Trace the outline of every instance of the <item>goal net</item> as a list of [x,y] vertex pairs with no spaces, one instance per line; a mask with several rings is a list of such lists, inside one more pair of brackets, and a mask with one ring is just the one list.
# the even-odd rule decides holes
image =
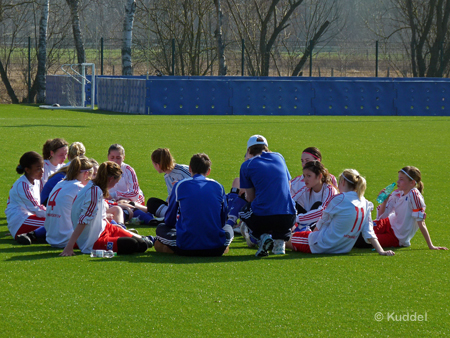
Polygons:
[[83,63],[79,64],[65,64],[61,66],[62,71],[67,75],[49,76],[47,78],[47,83],[46,102],[51,104],[49,105],[41,105],[40,108],[47,109],[54,109],[93,110],[95,105],[95,91],[96,87],[95,82],[95,64],[91,63]]

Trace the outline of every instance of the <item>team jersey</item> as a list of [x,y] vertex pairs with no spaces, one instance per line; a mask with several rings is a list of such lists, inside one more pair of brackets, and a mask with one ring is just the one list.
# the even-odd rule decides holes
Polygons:
[[363,237],[366,241],[372,238],[376,238],[371,217],[371,213],[374,205],[363,197],[360,200],[356,192],[352,191],[336,195],[332,198],[327,207],[323,212],[323,216],[317,223],[316,227],[318,230],[311,233],[308,238],[308,242],[312,253],[346,253],[350,252],[361,232]]
[[[305,185],[304,181],[304,177],[303,175],[293,178],[290,182],[290,188],[291,196],[294,197]],[[335,176],[331,174],[329,174],[333,186],[337,188],[338,184]]]
[[[293,199],[308,212],[304,214],[298,214],[296,220],[298,224],[304,225],[308,225],[316,222],[322,217],[323,211],[331,200],[333,196],[337,194],[337,190],[331,185],[327,184],[323,184],[322,189],[318,192],[316,192],[312,189],[305,186],[295,195],[294,195]],[[311,210],[312,205],[317,202],[321,202],[321,205],[317,209]]]
[[195,175],[191,178],[187,178],[175,184],[169,201],[169,206],[165,216],[165,223],[170,226],[176,228],[176,246],[184,250],[200,250],[213,249],[229,245],[232,240],[227,240],[224,229],[226,218],[226,212],[227,208],[225,191],[222,185],[214,180],[209,179],[202,175]]
[[40,181],[35,179],[31,184],[24,174],[13,184],[10,190],[7,205],[5,212],[7,220],[7,226],[13,238],[14,238],[17,232],[28,217],[34,215],[43,218],[45,217],[45,207],[40,204],[40,192],[41,188]]
[[183,179],[191,177],[191,175],[189,171],[189,166],[185,165],[175,164],[174,168],[169,174],[165,174],[164,177],[166,184],[168,193],[168,197],[167,200],[169,200],[173,187],[174,183],[183,180]]
[[55,174],[47,180],[47,182],[44,186],[42,190],[40,195],[41,201],[43,205],[46,205],[47,203],[48,198],[51,192],[56,185],[58,183],[64,179],[66,175],[66,173],[61,172]]
[[387,203],[383,214],[379,214],[379,206],[377,209],[377,219],[389,218],[389,220],[395,235],[399,241],[399,246],[409,246],[411,245],[410,241],[413,237],[418,229],[418,223],[416,222],[423,221],[426,207],[422,194],[415,188],[405,195],[403,191],[397,190],[392,193]]
[[64,180],[58,183],[51,192],[48,200],[48,204],[46,212],[46,219],[44,225],[46,232],[46,240],[51,246],[63,248],[66,246],[73,232],[73,228],[71,218],[71,212],[74,199],[79,191],[84,187],[80,181],[76,180],[72,180],[68,181]]
[[41,179],[41,186],[44,187],[50,176],[64,166],[64,164],[57,164],[56,166],[51,163],[50,160],[44,160],[44,173],[42,178]]
[[296,214],[294,203],[291,197],[289,189],[289,181],[291,177],[282,154],[271,152],[263,152],[259,155],[246,160],[241,166],[240,171],[240,187],[244,189],[255,188],[255,198],[251,203],[251,209],[256,216],[281,215]]
[[78,224],[84,224],[86,225],[76,242],[82,253],[90,253],[94,244],[105,229],[107,223],[106,216],[107,205],[104,199],[102,190],[91,181],[77,194],[77,195],[73,204],[71,214],[72,224],[74,231]]
[[112,199],[117,200],[124,199],[139,203],[141,204],[145,202],[144,194],[139,187],[138,180],[134,169],[130,166],[122,162],[121,168],[122,172],[122,176],[120,180],[114,187],[109,190],[110,195]]

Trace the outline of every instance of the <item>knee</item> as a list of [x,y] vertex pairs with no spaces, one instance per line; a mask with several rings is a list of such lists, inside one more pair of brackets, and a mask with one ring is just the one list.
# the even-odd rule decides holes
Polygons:
[[149,198],[147,202],[147,211],[152,214],[155,214],[160,206],[164,204],[166,204],[166,202],[158,198]]

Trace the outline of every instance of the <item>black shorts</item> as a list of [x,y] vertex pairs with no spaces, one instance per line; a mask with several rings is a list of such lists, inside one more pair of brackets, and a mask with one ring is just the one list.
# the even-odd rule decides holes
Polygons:
[[211,249],[195,250],[185,250],[177,247],[176,242],[176,228],[171,227],[166,225],[165,223],[162,223],[157,226],[156,231],[156,236],[157,240],[163,244],[168,246],[175,254],[182,256],[202,256],[206,257],[217,256],[222,256],[227,248],[227,246],[222,246],[218,248]]
[[262,234],[266,233],[271,234],[273,239],[281,239],[285,241],[289,240],[291,236],[291,229],[295,223],[295,214],[291,215],[276,215],[258,216],[254,214],[251,208],[251,203],[249,203],[245,206],[244,206],[239,214],[241,220],[246,223],[249,229],[252,230],[252,234],[255,238],[259,239]]

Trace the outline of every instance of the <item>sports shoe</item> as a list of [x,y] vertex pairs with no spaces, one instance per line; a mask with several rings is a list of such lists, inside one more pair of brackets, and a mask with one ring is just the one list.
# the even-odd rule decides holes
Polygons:
[[152,248],[154,246],[154,242],[156,238],[152,236],[142,236],[142,240],[145,242],[146,242],[148,249]]
[[248,247],[251,248],[255,246],[255,245],[251,240],[249,233],[249,230],[245,222],[241,222],[240,229],[242,235],[246,241]]
[[270,235],[266,234],[262,234],[258,243],[259,245],[259,247],[255,255],[257,257],[261,257],[268,256],[268,251],[272,250],[272,249],[274,245],[274,241]]
[[22,245],[31,245],[32,241],[27,235],[28,234],[20,234],[22,235],[18,235],[16,239],[17,242]]
[[285,244],[284,240],[278,239],[276,240],[274,240],[274,245],[272,251],[272,253],[276,255],[280,255],[285,254]]
[[137,230],[133,228],[129,228],[128,230],[127,228],[127,231],[137,234],[139,234],[138,230]]
[[136,225],[140,225],[141,223],[141,219],[140,221],[139,217],[133,217],[129,222],[128,224],[131,225],[135,226]]

